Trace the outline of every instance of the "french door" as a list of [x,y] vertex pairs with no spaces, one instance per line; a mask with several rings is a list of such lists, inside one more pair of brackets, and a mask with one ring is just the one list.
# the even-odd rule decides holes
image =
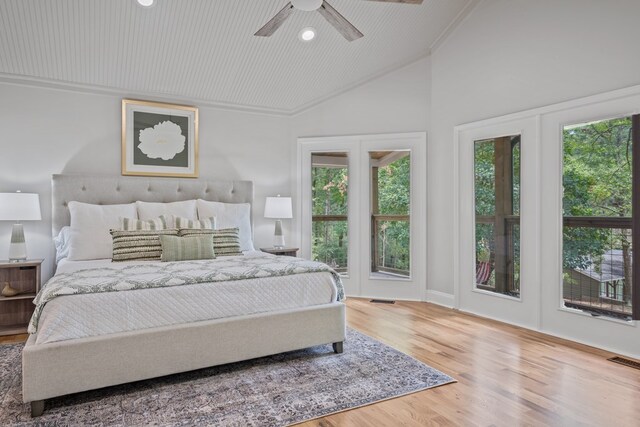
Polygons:
[[426,263],[426,133],[420,133],[299,139],[299,185],[298,183],[301,247],[302,256],[329,264],[341,274],[347,295],[391,299],[423,300],[425,291]]

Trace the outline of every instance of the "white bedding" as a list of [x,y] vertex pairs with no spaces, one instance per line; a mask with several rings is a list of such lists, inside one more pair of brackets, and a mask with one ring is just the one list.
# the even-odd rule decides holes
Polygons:
[[[70,295],[59,297],[47,303],[42,313],[35,342],[40,344],[162,326],[305,307],[335,302],[337,298],[337,288],[330,273],[320,272],[287,276],[263,278],[116,292]],[[75,261],[62,260],[58,266],[57,274],[108,265],[112,267],[131,265],[131,263],[113,263],[109,260]],[[261,252],[248,252],[243,256],[272,256]]]

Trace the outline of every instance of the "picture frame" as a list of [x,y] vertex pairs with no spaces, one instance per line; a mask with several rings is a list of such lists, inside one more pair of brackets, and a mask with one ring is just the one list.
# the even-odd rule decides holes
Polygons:
[[198,108],[191,106],[158,102],[129,99],[122,99],[122,144],[121,150],[122,162],[122,175],[194,178],[198,178]]

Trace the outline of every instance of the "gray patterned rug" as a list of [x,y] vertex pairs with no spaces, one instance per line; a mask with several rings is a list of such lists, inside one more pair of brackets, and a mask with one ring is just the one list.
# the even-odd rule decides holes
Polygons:
[[124,426],[155,425],[284,426],[453,382],[452,378],[376,340],[349,329],[343,355],[334,354],[330,345],[322,346],[216,367],[47,400],[44,415],[36,419],[30,418],[28,405],[21,403],[21,356],[22,344],[0,346],[0,425],[120,425]]

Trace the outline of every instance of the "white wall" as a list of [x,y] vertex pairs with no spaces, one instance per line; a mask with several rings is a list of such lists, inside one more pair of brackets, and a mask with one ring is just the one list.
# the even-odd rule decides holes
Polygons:
[[[97,174],[120,175],[121,100],[126,94],[103,95],[4,83],[0,84],[0,192],[20,190],[40,193],[43,221],[24,223],[29,256],[46,258],[43,280],[52,273],[53,247],[51,237],[51,201],[50,178],[52,174]],[[290,191],[290,166],[294,158],[290,158],[288,124],[285,118],[211,108],[200,106],[200,176],[204,178],[253,180],[255,184],[255,204],[253,209],[256,247],[272,244],[273,222],[262,217],[265,196],[280,193],[287,196]],[[9,222],[0,222],[0,259],[7,259],[11,226]]]
[[636,54],[640,31],[637,19],[640,15],[640,1],[634,0],[483,0],[432,55],[432,125],[429,137],[429,198],[430,202],[428,288],[447,293],[453,293],[452,231],[454,226],[451,212],[453,208],[452,170],[453,154],[453,126],[624,87],[640,83],[640,56]]
[[321,103],[291,118],[291,127],[294,140],[301,137],[388,133],[423,131],[429,128],[430,71],[431,67],[429,58],[424,58],[398,70],[373,80]]
[[[423,58],[407,66],[369,82],[328,100],[291,118],[292,157],[296,158],[297,138],[357,135],[386,134],[429,130],[430,121],[429,104],[430,94],[430,58]],[[295,163],[292,167],[292,176],[297,176],[297,166]],[[293,217],[300,218],[300,212],[298,208]],[[346,141],[354,141],[357,147],[358,139],[346,139]],[[361,289],[359,283],[351,289]],[[414,261],[423,264],[427,259]],[[297,225],[298,220],[294,219],[293,226]],[[295,236],[297,244],[300,244],[298,236]],[[421,295],[426,284],[421,283],[422,289]],[[425,188],[423,183],[417,187]],[[422,240],[427,236],[421,236]]]
[[[453,210],[453,132],[454,126],[558,103],[640,84],[640,57],[635,54],[640,36],[640,28],[636,22],[640,12],[640,3],[636,0],[482,0],[432,56],[432,128],[429,153],[441,160],[431,164],[430,177],[439,177],[440,187],[430,186],[431,194],[445,210]],[[571,313],[560,308],[560,255],[558,251],[560,215],[559,138],[560,125],[552,114],[539,116],[527,111],[527,117],[536,117],[542,123],[540,174],[542,179],[532,184],[541,197],[540,252],[539,283],[529,283],[529,292],[540,296],[534,301],[537,326],[526,325],[545,332],[637,357],[640,351],[637,326],[593,318],[583,314]],[[451,251],[451,231],[455,225],[451,216],[432,219],[430,238],[448,255],[430,263],[431,275],[430,287],[450,294],[453,289],[452,276],[454,255]],[[483,312],[496,317],[505,317],[495,302],[487,302]],[[607,117],[606,107],[600,106],[600,111]],[[608,114],[618,107],[611,105]]]

